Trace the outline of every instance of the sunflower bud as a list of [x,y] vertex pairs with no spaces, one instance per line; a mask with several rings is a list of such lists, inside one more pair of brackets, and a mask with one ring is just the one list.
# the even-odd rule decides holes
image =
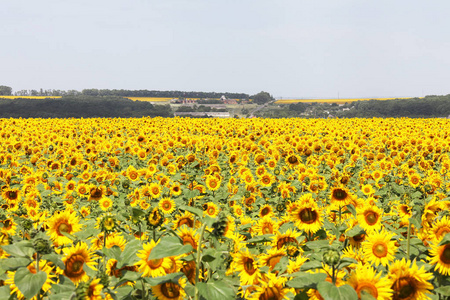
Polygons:
[[42,255],[51,253],[52,251],[49,241],[45,239],[41,238],[37,238],[37,239],[33,241],[33,246],[35,250],[37,253]]
[[387,183],[391,182],[391,176],[387,174],[387,175],[384,176],[384,181]]
[[77,300],[81,300],[88,299],[89,285],[90,284],[86,282],[83,282],[79,283],[75,290],[76,297],[72,296],[71,299]]
[[130,185],[130,184],[129,180],[124,180],[122,183],[122,187],[125,189],[129,189]]
[[276,210],[279,212],[283,212],[286,208],[285,204],[283,203],[279,203],[278,205],[277,203]]
[[23,219],[22,222],[22,224],[21,224],[23,228],[27,231],[31,229],[33,225],[33,221],[29,219]]
[[212,234],[217,237],[223,236],[225,233],[225,232],[227,225],[227,220],[225,216],[223,215],[221,215],[217,217],[217,221],[212,224],[213,229]]
[[334,266],[338,264],[340,260],[340,254],[338,250],[332,249],[328,249],[323,255],[323,262],[328,265],[330,266]]
[[287,255],[291,258],[297,257],[300,253],[298,244],[294,242],[288,242],[285,244],[286,248]]
[[155,228],[160,226],[162,225],[164,221],[164,217],[163,215],[157,207],[150,212],[150,213],[147,219],[150,226]]
[[113,231],[116,226],[116,219],[112,216],[106,216],[101,219],[100,224],[101,230],[104,232],[109,232]]

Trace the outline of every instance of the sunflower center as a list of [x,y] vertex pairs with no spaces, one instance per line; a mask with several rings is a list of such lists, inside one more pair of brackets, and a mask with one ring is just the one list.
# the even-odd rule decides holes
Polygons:
[[359,284],[357,288],[356,287],[356,292],[357,292],[359,297],[361,297],[361,293],[364,292],[365,292],[371,295],[375,298],[379,297],[378,296],[378,291],[376,287],[373,284],[364,282],[364,283]]
[[263,228],[262,229],[263,234],[268,234],[273,233],[273,226],[270,224],[265,224]]
[[279,290],[275,287],[267,287],[264,291],[259,297],[259,300],[277,300],[281,298],[281,296]]
[[272,270],[276,265],[277,264],[280,262],[282,256],[280,255],[276,256],[275,256],[268,259],[267,264]]
[[163,263],[163,259],[150,259],[152,260],[148,260],[147,264],[151,269],[155,269],[159,268],[162,264]]
[[333,190],[333,197],[337,200],[342,200],[346,199],[347,195],[346,191],[342,189],[338,189],[340,188]]
[[396,290],[398,291],[396,296],[397,296],[398,299],[408,299],[412,296],[413,296],[415,292],[415,288],[410,279],[408,278],[400,278],[397,282],[397,286]]
[[243,265],[245,270],[249,275],[253,275],[256,271],[253,264],[254,260],[251,258],[247,258],[249,257],[245,258],[244,259],[244,263]]
[[370,211],[365,214],[365,219],[368,225],[372,225],[371,226],[377,223],[378,219],[378,214],[376,212]]
[[77,277],[83,274],[84,274],[83,266],[85,261],[84,257],[80,255],[77,254],[72,256],[66,261],[65,267],[66,267],[64,271],[65,275],[71,278]]
[[303,223],[310,224],[314,223],[317,219],[318,215],[316,211],[315,211],[310,208],[304,208],[306,209],[302,209],[299,214],[300,219]]
[[63,222],[58,225],[57,230],[58,235],[63,236],[63,232],[65,233],[69,233],[73,230],[72,229],[71,225]]
[[164,209],[169,210],[171,208],[171,204],[169,202],[165,202],[163,205]]
[[176,284],[172,282],[168,282],[161,285],[161,292],[166,298],[171,299],[177,299],[180,295],[179,286]]
[[353,239],[354,241],[360,243],[358,242],[362,242],[365,238],[365,234],[363,233],[362,233],[360,234],[359,234],[353,237]]
[[448,244],[446,244],[442,253],[440,256],[440,260],[444,263],[446,264],[450,264],[450,245]]
[[293,156],[291,156],[288,158],[288,162],[291,164],[294,164],[298,162],[297,157]]
[[216,210],[212,207],[211,207],[209,208],[208,209],[208,215],[214,215],[215,211]]
[[15,191],[9,191],[7,195],[7,196],[10,200],[14,200],[17,199],[17,192]]
[[387,245],[386,245],[383,243],[378,243],[374,244],[374,245],[372,249],[374,255],[379,258],[386,257],[388,253]]
[[270,213],[270,208],[268,207],[266,207],[262,209],[261,212],[261,216],[264,216]]

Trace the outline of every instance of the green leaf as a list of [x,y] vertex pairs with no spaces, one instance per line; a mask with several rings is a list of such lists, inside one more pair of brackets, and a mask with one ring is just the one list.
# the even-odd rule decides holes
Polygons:
[[342,257],[339,263],[339,268],[343,268],[349,266],[353,264],[357,264],[358,263],[357,260],[356,260],[352,258],[346,257]]
[[179,279],[184,276],[184,273],[180,272],[176,272],[178,273],[172,273],[167,275],[154,278],[146,277],[144,278],[145,282],[153,286],[167,282],[171,282],[178,283]]
[[309,249],[314,250],[319,250],[324,248],[328,248],[330,246],[330,242],[327,240],[319,240],[317,241],[310,241],[305,244]]
[[349,237],[353,237],[360,234],[364,233],[364,229],[359,226],[361,225],[357,225],[355,226],[349,230],[347,231],[346,235]]
[[297,272],[292,274],[289,276],[295,277],[294,278],[286,283],[287,286],[298,289],[311,288],[316,288],[317,284],[325,280],[327,276],[325,273],[320,273],[314,274],[303,272]]
[[360,294],[361,294],[361,300],[376,300],[376,298],[374,297],[369,293],[363,290],[362,290]]
[[439,287],[433,290],[437,293],[444,296],[450,296],[450,286],[443,286]]
[[108,248],[104,248],[103,251],[105,255],[109,258],[112,258],[117,260],[118,262],[120,258],[120,256],[122,253],[121,248],[116,245],[112,246],[114,247]]
[[40,290],[47,279],[47,275],[44,271],[40,271],[34,274],[30,272],[27,268],[21,268],[16,271],[14,278],[14,283],[18,288],[23,295],[27,298],[31,298],[38,294]]
[[138,261],[139,260],[136,254],[139,250],[143,250],[142,249],[141,241],[137,240],[132,240],[126,244],[124,251],[121,254],[121,258],[118,262],[117,268],[119,269],[123,267],[124,266],[131,265]]
[[317,285],[317,289],[322,297],[325,299],[334,300],[351,300],[358,299],[358,296],[356,292],[351,286],[347,284],[339,287],[337,287],[333,284],[327,281],[322,281]]
[[5,252],[6,251],[9,254],[16,257],[31,257],[34,253],[34,249],[32,243],[28,241],[22,241],[9,245],[5,245],[1,246]]
[[65,268],[65,266],[59,255],[58,255],[54,253],[50,253],[50,254],[43,255],[42,258],[44,260],[50,261],[51,262],[55,265],[59,267],[60,269],[64,270]]
[[226,283],[222,281],[216,281],[212,280],[206,283],[202,282],[197,283],[196,287],[197,286],[201,299],[210,300],[210,299],[231,300],[235,300],[236,293],[233,288]]
[[305,262],[300,268],[300,271],[305,271],[318,268],[322,268],[322,263],[319,261],[307,261],[309,262]]
[[189,244],[183,245],[178,237],[174,236],[164,236],[156,246],[152,249],[148,259],[158,259],[166,257],[175,256],[187,253],[193,250],[193,247]]
[[271,242],[272,240],[273,234],[266,234],[262,235],[256,236],[246,241],[248,243],[254,243]]
[[22,258],[9,258],[1,259],[0,262],[0,269],[2,269],[6,271],[13,271],[19,268],[28,266],[30,264],[32,260],[29,258],[24,258],[20,257]]
[[202,210],[198,208],[193,207],[184,205],[182,205],[178,208],[181,210],[189,211],[190,212],[196,215],[201,218],[203,215],[203,210]]
[[0,299],[9,299],[11,295],[10,294],[11,290],[9,286],[1,286],[0,289]]

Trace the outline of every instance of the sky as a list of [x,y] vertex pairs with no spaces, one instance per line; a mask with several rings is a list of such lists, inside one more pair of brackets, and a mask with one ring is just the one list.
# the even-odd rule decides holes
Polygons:
[[450,94],[450,1],[393,0],[291,0],[87,0],[0,0],[0,84],[12,87],[13,91],[39,89],[81,90],[91,88],[106,89],[203,91],[208,92],[232,92],[252,94],[265,91],[277,98],[328,98],[413,97]]

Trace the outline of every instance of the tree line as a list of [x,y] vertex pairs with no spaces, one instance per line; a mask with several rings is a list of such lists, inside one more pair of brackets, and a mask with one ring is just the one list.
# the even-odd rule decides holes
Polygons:
[[148,102],[134,101],[120,97],[112,96],[99,97],[80,95],[82,96],[65,96],[61,98],[53,99],[32,99],[28,98],[8,99],[0,99],[0,118],[16,118],[20,117],[25,118],[74,118],[105,117],[121,117],[125,118],[136,117],[174,117],[170,105],[154,105]]

